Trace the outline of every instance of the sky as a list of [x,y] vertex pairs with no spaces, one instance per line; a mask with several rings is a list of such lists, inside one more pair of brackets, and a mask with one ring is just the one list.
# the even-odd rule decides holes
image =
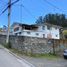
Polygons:
[[[14,24],[12,23],[16,22],[28,24],[34,24],[36,20],[37,20],[39,16],[43,16],[43,17],[47,14],[51,13],[55,14],[53,13],[58,13],[67,15],[67,0],[19,0],[19,1],[11,6],[11,19],[10,24]],[[1,15],[0,16],[0,27],[4,25],[8,25],[8,10],[7,10]],[[6,8],[8,4],[7,5],[8,1],[9,0],[0,0],[0,15],[2,11]],[[12,2],[11,3],[17,0],[11,0]],[[50,3],[45,2],[47,1]]]

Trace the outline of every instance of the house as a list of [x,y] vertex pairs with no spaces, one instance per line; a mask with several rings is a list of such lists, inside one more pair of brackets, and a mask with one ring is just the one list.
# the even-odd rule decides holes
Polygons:
[[12,25],[13,29],[13,33],[14,35],[23,36],[35,37],[42,38],[55,39],[60,39],[60,29],[61,27],[56,25],[48,24],[50,23],[39,24],[35,24],[31,25],[19,23],[13,23]]
[[0,35],[7,35],[7,26],[3,25],[4,26],[0,28]]
[[[8,27],[4,25],[2,25],[4,26],[0,28],[0,35],[7,35],[8,31]],[[9,35],[14,35],[12,30],[13,30],[10,26],[10,30]]]

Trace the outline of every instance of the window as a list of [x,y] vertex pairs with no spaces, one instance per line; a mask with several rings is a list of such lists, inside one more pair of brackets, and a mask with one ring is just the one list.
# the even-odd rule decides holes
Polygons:
[[54,28],[57,29],[57,27]]
[[21,34],[21,32],[18,33]]
[[50,30],[52,28],[49,26],[47,26],[47,29]]
[[28,30],[27,34],[31,34],[30,33]]
[[16,37],[18,33],[15,33]]
[[45,34],[43,34],[43,38],[45,38]]
[[36,33],[37,36],[40,34]]
[[58,35],[55,36],[58,37]]
[[14,29],[14,31],[18,31],[19,29],[19,27],[18,27]]
[[42,26],[42,30],[45,30],[45,26]]

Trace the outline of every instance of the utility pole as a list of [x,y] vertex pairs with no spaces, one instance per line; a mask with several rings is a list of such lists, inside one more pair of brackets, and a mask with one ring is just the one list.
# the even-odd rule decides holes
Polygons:
[[2,15],[8,8],[8,29],[7,34],[6,43],[10,42],[9,41],[9,37],[10,31],[10,18],[11,10],[11,6],[18,2],[20,0],[17,0],[11,3],[11,0],[8,0],[8,6],[4,9],[0,15]]
[[10,20],[11,8],[11,0],[9,0],[8,5],[8,27],[7,36],[6,43],[10,42],[9,41],[10,29]]

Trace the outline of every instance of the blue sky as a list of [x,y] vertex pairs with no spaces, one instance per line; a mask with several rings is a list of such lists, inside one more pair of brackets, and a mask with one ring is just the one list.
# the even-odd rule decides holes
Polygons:
[[[44,16],[49,13],[58,13],[62,14],[62,13],[66,15],[67,15],[67,0],[46,0],[49,2],[52,4],[53,4],[57,7],[60,9],[58,9],[45,2],[45,0],[20,0],[20,1],[13,5],[12,4],[11,13],[11,19],[10,23],[12,24],[13,22],[17,22],[22,23],[31,24],[35,23],[36,19],[40,16]],[[8,10],[4,12],[6,13],[3,13],[0,17],[0,26],[5,25],[6,25],[8,24],[8,20],[7,15],[8,11]],[[0,14],[2,11],[3,10],[6,8],[8,1],[9,0],[0,0]],[[22,3],[24,6],[25,7],[20,6]],[[12,0],[13,3],[15,0]]]

